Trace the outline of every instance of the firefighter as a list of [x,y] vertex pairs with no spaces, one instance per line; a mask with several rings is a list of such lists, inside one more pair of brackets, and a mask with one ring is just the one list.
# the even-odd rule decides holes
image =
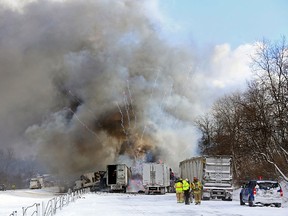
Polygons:
[[194,186],[193,182],[193,180],[190,184],[190,203],[193,203],[194,196],[193,191],[193,184]]
[[14,190],[16,189],[16,185],[14,184],[12,184],[11,189]]
[[190,184],[188,179],[186,178],[187,179],[183,180],[183,189],[185,200],[185,205],[189,205],[190,203]]
[[183,185],[182,180],[180,177],[176,182],[174,186],[176,193],[177,203],[182,203],[184,202],[183,197]]
[[193,192],[195,201],[195,205],[201,204],[201,198],[202,194],[201,192],[203,188],[202,184],[198,179],[197,177],[194,177],[193,182],[191,184],[191,188]]

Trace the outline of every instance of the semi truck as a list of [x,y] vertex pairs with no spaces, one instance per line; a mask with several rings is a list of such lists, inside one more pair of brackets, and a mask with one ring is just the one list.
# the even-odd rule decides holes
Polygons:
[[35,177],[37,178],[31,178],[29,184],[29,188],[32,189],[41,189],[43,185],[43,179],[39,177]]
[[77,190],[86,188],[90,188],[90,190],[92,190],[96,191],[101,189],[101,180],[105,174],[105,171],[97,171],[95,172],[91,172],[82,174],[79,179],[75,181],[74,188],[72,189]]
[[155,193],[164,194],[169,191],[170,183],[170,173],[169,169],[167,165],[163,163],[143,163],[143,176],[142,174],[143,180],[143,185],[145,189],[145,194],[153,194]]
[[180,162],[179,166],[181,179],[185,179],[187,178],[191,181],[193,181],[193,178],[196,177],[201,181],[203,185],[202,198],[204,200],[208,200],[217,198],[218,199],[227,200],[232,201],[233,194],[232,179],[233,181],[232,166],[232,156],[200,156],[198,157],[193,157]]
[[51,187],[55,186],[55,180],[56,182],[55,176],[54,176],[50,174],[44,174],[42,175],[37,175],[37,176],[30,179],[29,186],[30,189],[39,189],[44,188]]
[[126,189],[128,185],[132,175],[131,168],[130,168],[125,164],[110,164],[112,165],[107,165],[107,185],[110,189],[111,192],[122,192],[126,193]]

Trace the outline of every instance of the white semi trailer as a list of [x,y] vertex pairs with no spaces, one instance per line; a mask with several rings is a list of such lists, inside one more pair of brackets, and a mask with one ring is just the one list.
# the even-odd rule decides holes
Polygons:
[[117,191],[126,193],[127,186],[128,186],[132,175],[131,170],[127,165],[123,164],[113,164],[111,165],[107,165],[107,186],[110,187],[110,191]]
[[169,191],[168,190],[170,185],[170,173],[169,169],[167,165],[163,163],[143,163],[143,185],[145,189],[145,193],[148,194],[157,193],[164,194]]
[[212,199],[219,198],[217,199],[227,200],[231,201],[233,196],[232,177],[233,177],[232,172],[232,157],[228,156],[198,156],[200,157],[195,157],[182,161],[179,165],[181,178],[184,179],[188,178],[191,182],[195,176],[202,182],[203,186],[202,199],[208,200],[212,198]]

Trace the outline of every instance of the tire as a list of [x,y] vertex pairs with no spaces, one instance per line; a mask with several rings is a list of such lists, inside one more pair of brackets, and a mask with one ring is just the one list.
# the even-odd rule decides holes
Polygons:
[[[232,201],[232,198],[231,197],[225,198],[226,197],[222,198],[222,201]],[[240,200],[240,202],[241,202],[241,201]]]
[[240,205],[245,205],[245,202],[243,202],[242,194],[240,192]]
[[275,203],[275,207],[281,208],[279,207],[281,207],[281,203]]
[[202,200],[210,200],[210,197],[203,197]]

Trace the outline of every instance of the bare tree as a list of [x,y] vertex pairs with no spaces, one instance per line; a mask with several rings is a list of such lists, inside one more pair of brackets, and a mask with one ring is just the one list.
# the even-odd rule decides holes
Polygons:
[[261,175],[265,175],[271,177],[275,177],[280,174],[283,178],[287,180],[288,170],[287,166],[288,160],[288,83],[288,48],[284,37],[280,42],[272,43],[265,41],[259,45],[257,53],[253,58],[253,67],[258,76],[258,78],[248,83],[248,89],[243,93],[235,93],[224,97],[215,102],[209,118],[203,118],[198,120],[197,124],[203,135],[200,145],[202,148],[203,153],[222,154],[231,154],[234,159],[235,176],[240,178],[240,176],[255,177]]
[[199,145],[202,154],[209,154],[210,156],[211,152],[210,151],[213,147],[214,142],[213,141],[213,135],[215,130],[214,127],[213,122],[213,118],[208,114],[204,115],[206,116],[200,117],[196,120],[196,125],[201,132],[202,134],[201,141],[200,139]]
[[258,51],[256,55],[253,59],[254,64],[253,66],[258,75],[259,79],[257,81],[261,84],[258,89],[262,91],[262,95],[265,100],[266,110],[262,109],[262,120],[266,120],[266,128],[269,133],[269,150],[271,151],[261,152],[266,161],[273,165],[277,171],[281,174],[284,179],[287,179],[288,169],[287,170],[288,156],[288,114],[287,116],[288,110],[288,45],[284,36],[279,42],[273,43],[264,40],[263,43],[258,45]]

